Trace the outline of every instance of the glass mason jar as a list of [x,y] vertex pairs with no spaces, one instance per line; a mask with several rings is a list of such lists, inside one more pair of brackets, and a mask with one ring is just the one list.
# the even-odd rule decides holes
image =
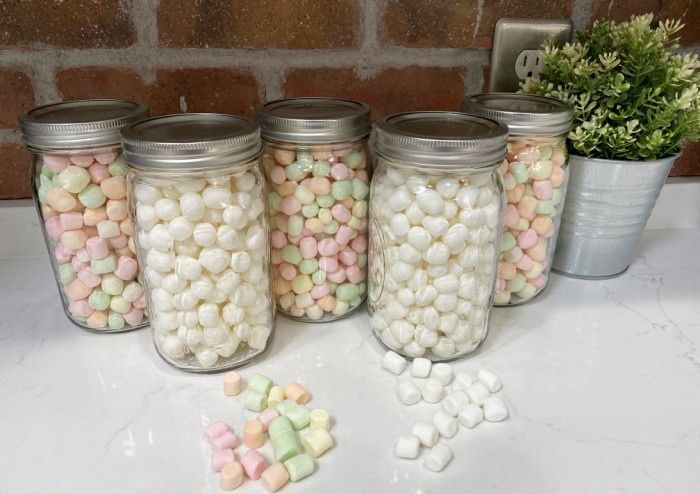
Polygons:
[[451,360],[476,350],[487,335],[494,287],[504,201],[502,184],[497,172],[506,152],[507,127],[496,121],[455,112],[416,112],[396,115],[382,119],[376,125],[377,166],[372,180],[370,198],[368,306],[372,331],[383,345],[409,358],[425,357],[435,361]]
[[261,124],[264,143],[263,162],[269,185],[268,200],[272,225],[272,269],[278,310],[289,317],[306,321],[328,321],[347,316],[360,306],[366,295],[367,242],[366,238],[370,165],[367,141],[371,130],[369,105],[354,101],[328,98],[299,98],[269,102],[256,111]]
[[554,254],[568,178],[566,137],[571,127],[573,112],[567,105],[553,98],[533,95],[504,93],[488,93],[469,96],[463,101],[462,108],[465,112],[499,120],[509,126],[508,153],[499,170],[506,191],[507,203],[504,213],[504,232],[502,236],[494,302],[498,306],[517,305],[529,301],[545,288]]
[[145,303],[126,200],[126,180],[127,168],[122,158],[119,133],[122,126],[148,116],[148,109],[143,103],[119,100],[81,100],[69,101],[37,107],[21,115],[19,120],[23,141],[34,155],[31,176],[32,191],[65,313],[69,319],[79,327],[96,332],[117,332],[139,328],[147,325]]
[[192,372],[212,372],[240,366],[261,355],[272,341],[275,310],[269,266],[269,230],[265,196],[265,184],[260,162],[261,144],[258,124],[252,119],[234,115],[212,114],[182,114],[148,119],[127,127],[121,132],[125,159],[129,165],[128,194],[130,211],[135,221],[137,253],[144,271],[144,280],[155,346],[164,360],[176,367]]

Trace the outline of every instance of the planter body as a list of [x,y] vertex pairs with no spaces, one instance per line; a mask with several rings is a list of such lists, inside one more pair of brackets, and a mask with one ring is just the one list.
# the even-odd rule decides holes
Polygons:
[[667,176],[677,156],[644,162],[617,160],[595,159],[571,155],[569,163],[570,174],[566,202],[564,207],[557,246],[552,269],[566,275],[587,278],[601,278],[619,275],[626,270]]

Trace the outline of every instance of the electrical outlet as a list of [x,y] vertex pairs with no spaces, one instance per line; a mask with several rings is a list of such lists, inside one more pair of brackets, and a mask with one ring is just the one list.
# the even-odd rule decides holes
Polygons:
[[559,45],[570,41],[573,28],[572,22],[568,19],[555,20],[549,19],[536,19],[502,18],[496,23],[491,60],[491,68],[489,86],[489,92],[518,92],[520,82],[524,81],[527,77],[537,75],[544,69],[544,63],[539,57],[539,50],[544,40],[550,40]]

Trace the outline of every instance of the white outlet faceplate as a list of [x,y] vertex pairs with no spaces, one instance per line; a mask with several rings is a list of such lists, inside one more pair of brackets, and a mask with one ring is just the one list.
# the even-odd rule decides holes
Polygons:
[[539,50],[544,40],[550,40],[557,44],[562,45],[566,42],[570,41],[573,28],[572,22],[568,19],[555,20],[545,19],[501,18],[496,25],[492,52],[489,92],[518,92],[520,82],[524,81],[527,77],[538,74],[544,67],[544,63],[539,57]]

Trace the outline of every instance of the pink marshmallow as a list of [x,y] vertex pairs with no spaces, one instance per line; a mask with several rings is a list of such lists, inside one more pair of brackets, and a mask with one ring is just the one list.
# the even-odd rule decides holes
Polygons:
[[265,458],[255,449],[250,449],[242,456],[240,463],[246,475],[252,479],[259,479],[261,476],[267,465]]
[[500,292],[504,291],[506,287],[506,283],[504,279],[502,278],[497,278],[495,285],[495,292]]
[[342,163],[335,163],[331,168],[330,174],[333,179],[338,180],[343,180],[348,177],[349,171],[348,167]]
[[287,224],[288,220],[288,216],[287,216],[283,214],[280,214],[275,217],[275,221],[276,229],[284,233],[288,233]]
[[357,253],[353,251],[350,247],[345,247],[340,251],[338,255],[338,259],[346,266],[350,266],[351,265],[356,264],[357,257]]
[[287,238],[285,234],[278,230],[274,230],[271,235],[271,244],[273,248],[280,249],[287,245]]
[[108,238],[107,241],[112,248],[117,249],[125,248],[128,244],[128,238],[125,234],[121,233],[119,235],[112,237]]
[[77,230],[83,227],[83,216],[81,212],[64,212],[59,215],[61,226],[64,230]]
[[271,252],[271,260],[272,264],[277,265],[281,264],[283,262],[280,249],[272,249]]
[[310,292],[313,299],[317,300],[327,295],[330,291],[330,286],[325,282],[320,285],[314,285]]
[[64,231],[64,230],[61,224],[60,216],[57,216],[50,218],[45,221],[45,227],[47,234],[55,240],[59,240],[61,235]]
[[346,147],[348,148],[337,149],[332,152],[334,157],[339,158],[343,157],[353,152],[353,148],[351,147]]
[[519,213],[516,207],[509,203],[506,207],[504,214],[504,226],[509,227],[515,225],[519,221],[520,217]]
[[93,273],[89,267],[81,268],[77,273],[77,277],[87,286],[91,288],[95,288],[100,284],[102,280],[100,276]]
[[138,299],[133,302],[132,301],[132,306],[138,309],[145,309],[146,305],[146,302],[145,295],[141,295]]
[[295,266],[287,262],[283,262],[279,267],[279,272],[280,276],[288,281],[292,281],[297,275],[297,271]]
[[544,233],[543,237],[546,238],[550,238],[554,233],[554,227],[553,225]]
[[58,174],[59,173],[70,165],[70,161],[68,157],[64,156],[44,155],[43,160],[54,174]]
[[528,282],[535,286],[536,288],[540,288],[544,285],[545,281],[545,274],[541,274],[536,277],[532,279],[528,279]]
[[528,229],[523,231],[518,234],[518,246],[522,249],[527,249],[536,245],[539,237],[537,233],[532,229]]
[[58,243],[54,250],[54,254],[56,259],[58,263],[64,263],[71,262],[78,257],[74,257],[71,253],[65,252],[63,248],[61,243]]
[[74,315],[80,317],[88,317],[95,311],[90,306],[87,299],[79,299],[71,302],[69,306],[69,312]]
[[300,182],[300,185],[305,186],[303,187],[309,188],[309,186],[311,183],[311,177],[307,177]]
[[214,450],[219,450],[234,449],[238,444],[238,440],[234,433],[230,431],[226,431],[221,435],[212,439],[210,442]]
[[532,185],[535,195],[538,199],[542,200],[546,200],[551,198],[553,193],[553,186],[550,180],[535,180]]
[[301,240],[299,245],[303,258],[308,259],[315,258],[318,251],[316,238],[311,237],[306,237]]
[[352,283],[356,284],[362,282],[364,279],[364,270],[360,269],[357,265],[352,265],[346,268],[347,280]]
[[91,259],[102,259],[109,254],[109,248],[108,244],[106,240],[99,237],[90,237],[86,242],[85,248],[87,252]]
[[323,271],[327,273],[336,271],[338,268],[338,262],[335,258],[331,257],[321,257],[319,260],[319,268],[323,270]]
[[280,210],[285,214],[289,216],[301,211],[301,204],[299,200],[294,196],[288,196],[283,199],[280,204]]
[[346,225],[341,225],[338,231],[335,236],[335,240],[338,245],[343,245],[343,246],[347,245],[350,241],[354,232],[352,228]]
[[276,184],[279,185],[286,181],[286,174],[284,168],[278,166],[274,166],[270,169],[269,173],[271,181]]
[[232,449],[225,449],[212,452],[212,468],[214,472],[220,472],[224,466],[235,461],[234,453]]
[[350,246],[357,254],[365,253],[367,249],[367,241],[365,235],[359,235],[351,241]]
[[335,204],[331,209],[332,217],[336,220],[341,223],[347,223],[352,217],[352,213],[342,204]]
[[229,431],[229,427],[223,423],[218,421],[211,424],[204,429],[204,436],[208,443],[212,444],[213,440]]
[[121,279],[127,281],[132,279],[135,277],[138,270],[138,265],[136,260],[128,256],[120,256],[118,259],[117,264],[114,271],[114,274]]
[[92,155],[78,155],[74,156],[71,156],[70,159],[71,162],[76,165],[83,168],[87,168],[93,163],[94,159]]
[[279,413],[274,409],[269,409],[257,416],[257,420],[263,425],[263,431],[267,433],[269,425],[275,418],[279,417]]
[[523,254],[514,265],[518,269],[522,271],[526,271],[532,268],[533,264],[533,260],[526,254]]
[[126,323],[133,327],[133,326],[137,326],[142,322],[144,315],[143,310],[132,306],[128,312],[123,314],[123,317]]
[[337,242],[332,238],[325,238],[318,242],[318,251],[321,255],[326,257],[331,256],[337,254],[339,250],[339,246]]
[[89,174],[93,183],[98,184],[103,180],[111,176],[106,165],[101,163],[93,163],[88,169]]
[[116,159],[116,153],[112,152],[103,152],[105,153],[96,154],[93,158],[101,164],[105,165],[109,164]]
[[288,242],[294,245],[298,245],[297,246],[301,243],[300,242],[304,237],[300,235],[296,236],[288,235],[287,238]]
[[334,272],[326,274],[327,279],[334,283],[339,284],[345,281],[347,277],[346,270],[340,267]]
[[71,259],[69,259],[76,273],[80,271],[82,269],[90,266],[90,264],[85,262],[80,261],[77,256],[75,256]]

